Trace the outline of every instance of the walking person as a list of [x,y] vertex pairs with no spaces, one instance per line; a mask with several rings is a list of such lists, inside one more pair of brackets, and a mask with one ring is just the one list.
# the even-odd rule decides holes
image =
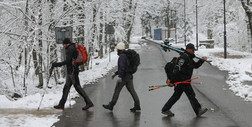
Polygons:
[[[195,48],[193,44],[189,43],[186,47],[186,49],[185,53],[180,54],[180,56],[177,61],[177,63],[174,69],[173,74],[174,79],[170,80],[168,78],[167,83],[171,83],[184,81],[190,79],[191,79],[193,73],[193,69],[195,69],[199,68],[203,63],[205,59],[206,62],[207,58],[203,56],[203,60],[198,60],[200,61],[196,62],[192,59],[195,57],[194,52],[195,52]],[[203,108],[196,98],[194,97],[196,96],[194,91],[190,83],[181,83],[183,84],[179,84],[175,85],[174,92],[172,96],[170,98],[166,103],[162,109],[162,113],[168,116],[174,116],[174,112],[173,114],[170,110],[174,104],[178,101],[184,91],[187,96],[195,113],[197,116],[201,116],[203,114],[208,110],[207,108]]]
[[55,109],[64,109],[64,106],[68,96],[71,86],[74,85],[74,87],[79,94],[83,97],[85,102],[86,102],[86,106],[82,108],[82,110],[86,110],[94,106],[92,102],[81,86],[80,83],[78,75],[79,75],[79,68],[77,64],[73,64],[73,60],[74,60],[77,58],[78,54],[78,52],[75,46],[75,43],[71,43],[70,39],[68,38],[67,38],[63,40],[63,44],[66,51],[66,60],[61,62],[56,62],[52,64],[52,67],[60,67],[64,65],[68,66],[67,67],[67,72],[66,81],[65,85],[63,89],[63,94],[61,99],[58,105],[54,106]]
[[[112,76],[112,80],[117,74],[119,78],[117,81],[113,96],[111,101],[106,105],[104,104],[103,106],[104,108],[112,111],[114,106],[116,103],[118,99],[120,93],[123,87],[126,86],[127,89],[131,95],[134,101],[134,107],[130,109],[133,112],[139,111],[141,110],[140,106],[140,102],[137,94],[134,88],[133,79],[133,74],[136,70],[138,65],[140,64],[140,60],[139,56],[134,50],[130,50],[130,49],[126,51],[125,49],[125,45],[123,42],[119,42],[116,47],[118,56],[119,56],[118,61],[118,71],[113,75]],[[129,71],[134,65],[132,63],[130,67],[129,64],[130,61],[126,54],[131,51],[135,52],[136,56],[138,55],[138,58],[132,62],[131,63],[135,62],[137,63],[135,66],[135,68],[133,70],[135,71]],[[135,61],[139,61],[137,62]]]

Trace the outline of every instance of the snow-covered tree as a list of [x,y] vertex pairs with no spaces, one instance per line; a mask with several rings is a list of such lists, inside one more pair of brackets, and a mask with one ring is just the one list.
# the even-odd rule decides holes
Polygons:
[[[113,51],[115,44],[122,41],[128,44],[132,35],[141,35],[151,37],[153,36],[153,29],[160,27],[176,27],[177,34],[179,41],[184,41],[184,33],[189,42],[195,39],[196,15],[196,0],[127,0],[49,0],[0,0],[0,35],[1,41],[0,46],[2,49],[0,52],[1,57],[0,62],[1,71],[0,75],[1,79],[6,79],[10,78],[11,82],[5,80],[1,80],[0,85],[2,92],[6,89],[10,91],[18,92],[24,95],[31,92],[29,89],[36,86],[45,87],[44,78],[48,76],[48,71],[53,61],[62,61],[63,57],[62,53],[63,45],[56,44],[55,35],[55,27],[64,27],[69,26],[73,27],[73,34],[72,38],[73,42],[85,45],[89,53],[89,62],[82,70],[91,68],[90,62],[95,58],[102,58],[109,53],[109,48]],[[251,4],[250,0],[226,0],[227,34],[227,39],[228,47],[233,49],[251,52],[251,31],[252,27],[251,18]],[[223,1],[217,0],[198,0],[198,23],[200,36],[199,40],[207,39],[207,31],[213,31],[213,38],[216,45],[223,46]],[[114,35],[109,36],[105,34],[105,26],[110,23],[114,25],[115,31]],[[57,67],[54,71],[56,79],[64,76],[63,69]],[[35,83],[26,82],[30,79],[37,79]]]

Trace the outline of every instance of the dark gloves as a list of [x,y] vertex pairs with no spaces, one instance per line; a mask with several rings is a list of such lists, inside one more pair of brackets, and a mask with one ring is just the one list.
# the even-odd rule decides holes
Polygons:
[[116,75],[117,74],[113,74],[112,77],[112,79],[114,79]]
[[60,66],[60,63],[55,62],[53,63],[52,64],[52,68]]
[[168,80],[167,78],[166,82],[169,87],[173,87],[174,85],[169,78]]
[[116,72],[112,75],[112,79],[116,78],[114,77],[118,75],[117,74]]

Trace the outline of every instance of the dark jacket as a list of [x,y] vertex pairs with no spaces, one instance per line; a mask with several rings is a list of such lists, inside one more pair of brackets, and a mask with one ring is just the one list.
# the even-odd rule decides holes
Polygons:
[[200,61],[196,62],[192,59],[196,56],[193,54],[191,54],[187,52],[186,52],[182,54],[181,54],[179,58],[178,57],[178,62],[176,67],[174,71],[175,78],[173,82],[184,81],[190,79],[191,79],[193,73],[193,69],[196,69],[200,67],[204,62],[203,60],[198,60]]
[[126,54],[125,55],[126,50],[122,50],[118,52],[119,57],[118,60],[118,71],[114,73],[117,75],[119,76],[117,77],[123,78],[130,75],[126,70],[127,70],[128,62]]
[[73,66],[72,61],[77,58],[78,54],[78,52],[76,48],[75,47],[75,43],[71,43],[70,45],[65,48],[66,55],[66,59],[64,61],[57,63],[57,66],[61,66],[66,65],[67,67],[67,73],[70,74],[74,71],[72,70],[77,71],[78,71],[78,66]]

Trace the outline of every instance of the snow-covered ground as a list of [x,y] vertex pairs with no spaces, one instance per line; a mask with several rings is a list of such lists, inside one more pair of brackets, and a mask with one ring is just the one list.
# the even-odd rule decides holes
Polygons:
[[207,56],[209,60],[213,61],[212,62],[212,65],[216,66],[221,70],[223,70],[228,71],[229,75],[228,79],[227,79],[226,83],[229,84],[231,90],[238,96],[242,97],[246,101],[252,101],[252,53],[241,52],[232,50],[231,49],[227,49],[228,54],[226,59],[224,59],[224,50],[225,49],[216,47],[217,48],[211,49],[203,49],[201,48],[195,53],[199,56]]
[[[44,89],[42,89],[35,94],[24,97],[15,101],[11,101],[4,96],[6,95],[0,95],[1,104],[0,105],[0,127],[14,127],[18,126],[27,127],[32,127],[36,126],[43,127],[49,127],[54,123],[58,121],[58,116],[63,112],[61,111],[52,109],[53,105],[57,105],[62,95],[62,91],[65,84],[54,86],[55,81],[52,79],[50,81],[50,86],[53,86],[52,89],[47,89],[40,107],[40,111],[37,111]],[[117,56],[116,52],[111,52],[111,62],[109,62],[109,57],[107,56],[103,59],[93,59],[92,64],[92,69],[82,72],[80,72],[79,76],[81,84],[88,84],[95,81],[100,78],[107,74],[110,70],[116,66],[117,60]],[[70,93],[71,98],[75,98],[78,94],[72,86]],[[66,102],[65,107],[69,108],[70,104],[72,105],[76,102],[72,100]],[[60,79],[63,80],[65,79]],[[38,88],[33,88],[36,89]]]
[[[43,89],[39,91],[35,94],[29,95],[20,99],[16,101],[11,101],[4,96],[5,95],[0,95],[1,104],[0,105],[0,126],[3,127],[18,127],[16,126],[29,127],[38,126],[43,127],[47,127],[58,121],[58,116],[63,112],[61,111],[52,109],[53,106],[57,104],[60,99],[62,94],[62,90],[64,85],[53,86],[53,79],[50,84],[54,87],[51,89],[46,89],[46,93],[43,100],[39,111],[37,111],[42,95],[44,91]],[[207,56],[209,61],[210,59],[213,65],[218,67],[221,70],[225,70],[229,72],[229,77],[226,82],[230,85],[230,89],[233,90],[236,95],[242,97],[246,101],[252,101],[252,77],[245,73],[252,73],[252,53],[247,53],[239,52],[228,49],[229,57],[225,59],[219,55],[223,55],[223,48],[216,47],[213,49],[207,49],[201,46],[195,55],[202,56]],[[118,57],[116,52],[111,52],[111,60],[109,63],[109,58],[110,57],[106,56],[102,59],[93,59],[92,64],[92,69],[80,73],[79,75],[81,84],[89,84],[96,81],[100,78],[107,74],[110,70],[116,66]],[[72,88],[70,92],[71,99],[78,96],[77,92]],[[73,100],[71,101],[67,101],[65,105],[67,109],[71,103],[72,106],[76,101]],[[129,48],[142,48],[137,44],[132,44]],[[183,44],[173,44],[173,46],[183,47]],[[131,41],[137,42],[140,37],[136,37]]]

